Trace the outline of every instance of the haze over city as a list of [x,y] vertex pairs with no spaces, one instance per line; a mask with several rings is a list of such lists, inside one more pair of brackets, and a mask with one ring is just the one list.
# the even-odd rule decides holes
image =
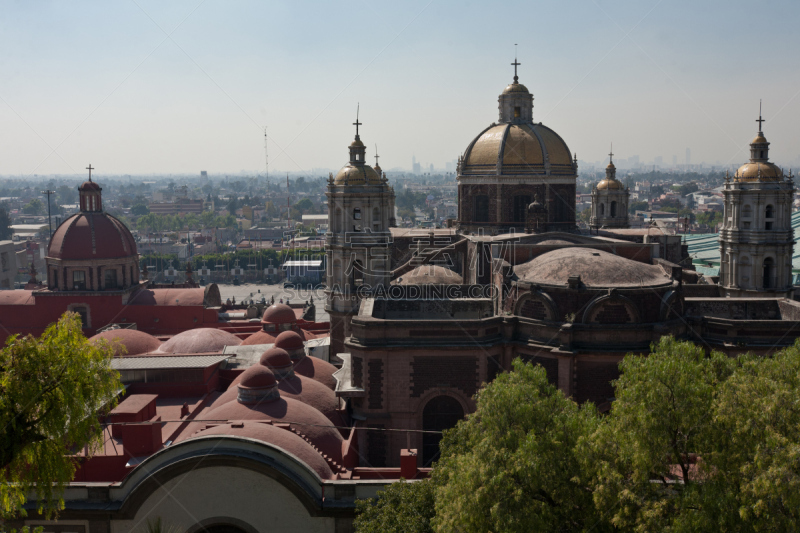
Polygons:
[[164,3],[137,0],[119,3],[5,3],[0,21],[0,110],[3,175],[79,175],[90,160],[101,174],[131,174],[264,172],[263,127],[268,127],[270,172],[297,172],[339,168],[347,159],[346,145],[352,138],[356,107],[360,103],[368,159],[372,161],[377,143],[383,169],[410,169],[412,159],[443,169],[464,151],[476,132],[497,119],[497,95],[512,78],[516,42],[520,79],[534,95],[534,119],[558,130],[581,161],[602,162],[612,140],[620,158],[638,155],[643,164],[662,157],[665,165],[684,162],[687,147],[693,163],[736,165],[746,158],[761,99],[773,156],[778,164],[797,164],[800,58],[783,52],[800,48],[800,36],[792,30],[800,11],[796,2],[706,4],[684,1],[542,3],[538,2],[487,3],[429,2],[285,3],[195,1]]

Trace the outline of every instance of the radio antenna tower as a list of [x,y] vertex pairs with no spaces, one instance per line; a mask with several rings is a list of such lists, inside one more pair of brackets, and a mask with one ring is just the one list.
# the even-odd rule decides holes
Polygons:
[[269,196],[269,166],[268,149],[268,145],[267,128],[265,125],[264,130],[264,144],[265,156],[266,174],[267,196]]

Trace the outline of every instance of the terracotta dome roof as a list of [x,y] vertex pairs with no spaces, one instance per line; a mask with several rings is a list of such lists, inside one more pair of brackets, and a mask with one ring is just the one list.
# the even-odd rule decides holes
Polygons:
[[624,185],[619,181],[615,179],[603,179],[597,184],[596,188],[599,190],[624,190]]
[[252,334],[245,339],[241,344],[243,346],[251,345],[272,344],[275,342],[276,337],[262,330]]
[[83,212],[71,216],[62,223],[54,232],[48,250],[48,257],[57,259],[82,260],[113,259],[136,256],[137,250],[135,241],[129,230],[118,219],[104,212]]
[[[343,427],[347,426],[339,410],[339,402],[331,388],[309,377],[294,373],[278,380],[278,388],[281,397],[300,401],[320,411],[334,426]],[[213,401],[212,407],[223,405],[238,398],[238,386],[245,377],[247,370],[237,377],[223,394]],[[260,363],[249,368],[264,368],[264,355]],[[283,355],[288,361],[291,367],[291,360],[284,351]]]
[[290,330],[291,331],[285,331],[279,334],[276,339],[274,344],[276,348],[280,348],[289,352],[296,350],[303,349],[304,347],[304,339],[298,332]]
[[321,412],[311,406],[297,400],[282,397],[274,401],[264,402],[253,404],[245,404],[233,400],[201,414],[197,419],[210,420],[249,421],[260,421],[269,420],[288,423],[300,433],[306,436],[311,443],[336,462],[341,462],[343,438],[341,434]]
[[291,324],[296,322],[297,320],[294,310],[289,306],[285,304],[273,304],[265,310],[262,319],[262,323],[281,324]]
[[380,175],[370,165],[352,165],[348,162],[336,175],[334,179],[334,184],[340,186],[348,185],[349,186],[369,186],[382,185],[382,181]]
[[551,175],[573,176],[575,172],[570,151],[563,139],[556,132],[541,124],[504,124],[490,127],[480,134],[466,150],[461,171],[463,175],[516,175],[545,174],[545,160],[549,161]]
[[237,386],[248,389],[261,389],[275,386],[277,381],[273,373],[266,367],[259,364],[250,367],[242,373]]
[[186,439],[179,439],[179,441],[208,436],[220,436],[225,435],[253,439],[272,445],[293,455],[304,463],[322,479],[330,479],[334,476],[331,468],[320,454],[312,446],[301,437],[292,431],[271,425],[258,422],[250,422],[234,427],[230,424],[221,425],[198,431]]
[[331,364],[315,357],[307,356],[295,363],[294,370],[295,374],[310,378],[324,385],[334,391],[336,384],[336,379],[332,376],[338,369]]
[[115,329],[105,331],[97,334],[90,338],[88,342],[95,342],[100,340],[104,340],[110,343],[114,349],[114,357],[141,355],[150,352],[155,352],[161,344],[159,340],[147,333],[138,330],[128,329]]
[[649,287],[669,284],[673,282],[659,266],[646,264],[628,259],[603,251],[584,248],[569,247],[545,253],[528,262],[516,267],[515,271],[521,280],[543,285],[565,287],[570,276],[580,276],[581,281],[585,286],[593,288],[604,287]]
[[183,354],[206,353],[221,353],[226,346],[236,346],[241,344],[241,340],[237,337],[230,333],[216,328],[198,328],[185,331],[173,337],[160,346],[159,351],[163,353],[179,353]]
[[437,265],[430,264],[419,266],[402,275],[391,282],[395,285],[459,285],[463,284],[463,278],[458,274],[448,268]]
[[91,181],[87,181],[83,183],[80,185],[79,190],[83,191],[96,190],[101,190],[101,188],[98,183]]
[[269,368],[273,368],[280,369],[292,366],[292,361],[287,351],[281,348],[273,347],[262,354],[259,360],[259,364]]

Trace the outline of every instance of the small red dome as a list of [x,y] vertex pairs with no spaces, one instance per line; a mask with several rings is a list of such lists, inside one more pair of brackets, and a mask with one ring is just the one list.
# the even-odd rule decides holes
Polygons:
[[187,354],[204,353],[221,353],[226,346],[236,346],[241,344],[241,340],[231,333],[215,328],[198,328],[185,331],[171,338],[160,347],[159,351],[165,353]]
[[131,356],[157,351],[161,343],[159,340],[152,336],[142,331],[130,329],[116,329],[102,332],[89,338],[89,342],[96,342],[102,340],[109,342],[114,349],[114,357]]
[[275,340],[274,336],[262,330],[252,334],[245,339],[240,345],[246,346],[253,345],[270,344],[274,344]]
[[275,347],[284,349],[288,352],[304,348],[304,341],[300,334],[294,331],[285,331],[280,333],[275,340]]
[[222,405],[216,406],[200,415],[197,420],[257,421],[266,420],[289,423],[292,428],[305,435],[307,439],[323,453],[338,463],[342,458],[342,445],[344,440],[341,434],[320,411],[302,402],[288,398],[280,398],[275,401],[246,404],[233,400]]
[[270,368],[281,369],[291,366],[293,363],[287,351],[281,348],[273,347],[262,354],[259,361],[260,365]]
[[63,222],[54,232],[48,250],[48,257],[57,259],[80,260],[115,259],[126,257],[132,257],[137,255],[137,249],[135,241],[129,230],[118,219],[104,212],[87,212],[73,215]]
[[262,323],[279,324],[291,324],[296,323],[297,318],[293,309],[287,305],[283,304],[274,304],[267,308],[262,317]]
[[97,191],[101,190],[101,189],[98,183],[91,181],[85,181],[79,188],[80,191],[93,191],[91,190]]
[[267,367],[260,365],[253,365],[243,372],[237,386],[246,389],[258,389],[267,388],[275,386],[277,382],[274,375]]
[[199,431],[187,439],[179,439],[179,441],[210,436],[231,436],[257,440],[271,445],[290,453],[302,461],[322,479],[329,479],[333,478],[333,472],[320,453],[301,437],[292,431],[259,422],[251,422],[249,423],[239,424],[235,427],[231,424],[220,425]]
[[324,385],[330,389],[335,391],[336,379],[333,375],[337,370],[335,366],[327,362],[315,357],[304,357],[294,365],[294,370],[295,374],[310,378]]

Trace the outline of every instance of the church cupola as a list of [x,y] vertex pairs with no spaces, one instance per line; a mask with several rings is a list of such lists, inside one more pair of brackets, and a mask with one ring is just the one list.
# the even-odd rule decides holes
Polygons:
[[80,200],[80,210],[83,212],[102,212],[101,188],[97,183],[92,181],[91,174],[93,168],[90,164],[87,168],[89,171],[89,179],[78,188]]
[[349,145],[350,157],[350,164],[354,166],[363,166],[365,163],[365,158],[366,148],[363,142],[361,141],[358,129],[361,124],[358,118],[359,114],[357,110],[357,119],[355,123],[352,124],[356,126],[356,133],[354,141]]
[[499,106],[499,122],[502,124],[515,124],[532,123],[532,119],[533,97],[525,86],[518,82],[517,68],[520,64],[515,57],[515,61],[510,65],[514,66],[514,79],[513,83],[507,86],[498,98]]
[[761,105],[760,103],[759,118],[755,121],[759,123],[759,126],[757,136],[751,141],[750,148],[751,155],[750,160],[751,163],[764,163],[768,161],[768,157],[769,143],[764,136],[762,129],[762,125],[765,120],[762,118],[761,111]]

